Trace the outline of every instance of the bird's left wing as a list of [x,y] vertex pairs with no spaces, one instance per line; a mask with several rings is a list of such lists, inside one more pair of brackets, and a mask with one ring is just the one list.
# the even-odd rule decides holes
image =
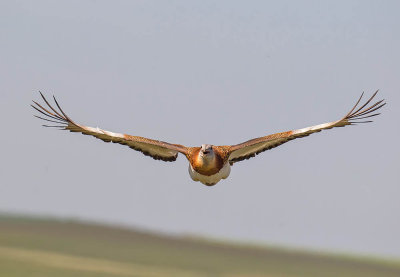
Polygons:
[[157,160],[170,161],[175,161],[179,152],[186,155],[188,151],[186,146],[176,144],[172,144],[165,142],[142,137],[110,132],[99,128],[95,128],[82,125],[76,123],[68,117],[58,104],[57,100],[53,97],[58,110],[51,106],[45,97],[40,93],[44,101],[48,107],[45,107],[34,100],[35,105],[30,105],[45,117],[34,115],[43,120],[57,124],[56,126],[42,125],[46,127],[56,127],[73,132],[79,132],[86,135],[90,135],[107,142],[112,142],[126,145],[135,150],[142,152],[144,155],[149,156]]
[[372,105],[368,106],[368,105],[378,92],[377,90],[368,101],[360,107],[357,107],[362,98],[363,93],[352,110],[341,119],[336,121],[313,126],[301,129],[278,133],[250,140],[240,144],[229,146],[225,146],[229,156],[229,162],[232,164],[239,161],[253,157],[260,153],[278,146],[291,140],[307,136],[313,133],[319,132],[325,129],[330,129],[336,127],[343,127],[347,125],[353,125],[359,123],[367,123],[372,121],[361,121],[359,120],[379,115],[379,113],[372,113],[385,105],[384,100],[381,100]]

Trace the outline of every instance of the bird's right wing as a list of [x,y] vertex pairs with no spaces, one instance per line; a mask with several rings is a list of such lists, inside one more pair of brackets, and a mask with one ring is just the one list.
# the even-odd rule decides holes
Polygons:
[[371,114],[385,105],[384,100],[381,100],[370,106],[367,106],[379,91],[376,91],[368,101],[356,110],[355,110],[362,99],[363,93],[354,107],[342,119],[335,121],[309,127],[301,129],[278,133],[250,140],[236,145],[228,146],[224,146],[229,156],[229,162],[232,164],[239,161],[253,157],[260,153],[278,146],[291,140],[307,136],[313,133],[319,132],[325,129],[330,129],[336,127],[343,127],[347,125],[352,125],[360,123],[367,123],[372,121],[359,121],[362,119],[369,118],[380,114],[378,113]]
[[57,124],[56,126],[42,125],[46,127],[57,127],[74,132],[79,132],[85,135],[90,135],[107,142],[113,142],[128,146],[133,149],[141,152],[145,155],[150,156],[156,160],[171,161],[175,161],[179,152],[187,156],[188,148],[182,145],[174,144],[142,137],[110,132],[99,128],[95,128],[82,125],[76,123],[68,117],[60,107],[54,96],[54,101],[58,108],[58,110],[51,106],[45,97],[40,93],[44,101],[48,106],[47,108],[37,102],[33,101],[36,104],[31,106],[46,117],[35,116],[43,120]]

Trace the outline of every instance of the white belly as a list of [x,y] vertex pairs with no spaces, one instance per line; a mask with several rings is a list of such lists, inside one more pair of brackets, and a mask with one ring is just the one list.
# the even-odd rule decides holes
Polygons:
[[204,184],[210,186],[214,185],[220,181],[221,179],[225,179],[229,176],[230,172],[230,165],[228,161],[221,169],[219,172],[213,175],[207,176],[208,175],[203,175],[195,171],[189,163],[189,173],[191,177],[194,181],[199,181]]

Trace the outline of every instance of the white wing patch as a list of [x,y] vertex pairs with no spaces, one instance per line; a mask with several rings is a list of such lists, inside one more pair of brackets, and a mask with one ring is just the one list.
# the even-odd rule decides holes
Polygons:
[[[171,160],[175,160],[178,154],[178,151],[166,148],[152,143],[153,141],[145,138],[116,133],[97,128],[90,127],[74,124],[69,123],[67,127],[70,131],[75,132],[78,126],[79,127],[78,132],[82,132],[84,134],[91,135],[102,140],[106,142],[111,142],[126,145],[133,149],[141,152],[146,155],[153,157],[154,159]],[[157,141],[157,143],[163,143],[158,141]]]
[[[86,127],[85,125],[85,129],[89,131],[100,135],[100,137],[102,133],[103,134],[107,136],[107,137],[111,137],[116,139],[121,138],[119,139],[124,139],[124,135],[120,133],[116,133],[108,131],[101,129],[98,127],[95,128],[91,127]],[[83,127],[82,125],[81,127]]]
[[339,127],[334,125],[339,122],[340,122],[340,120],[336,122],[333,122],[325,123],[317,125],[304,128],[295,130],[293,132],[294,135],[297,134],[312,132],[319,131],[325,129],[329,129],[335,127]]

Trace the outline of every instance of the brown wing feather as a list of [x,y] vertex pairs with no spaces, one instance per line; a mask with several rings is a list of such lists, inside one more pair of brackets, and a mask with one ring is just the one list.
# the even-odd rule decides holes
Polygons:
[[79,132],[85,135],[90,135],[107,142],[111,142],[126,145],[133,149],[141,152],[145,155],[150,156],[156,160],[171,161],[175,161],[179,152],[186,155],[187,153],[187,149],[184,145],[172,144],[165,142],[142,137],[110,132],[102,129],[85,126],[78,124],[71,120],[63,111],[55,98],[53,97],[58,110],[53,107],[41,93],[40,93],[45,103],[47,104],[48,108],[34,101],[33,101],[35,105],[30,105],[35,109],[46,117],[35,116],[43,120],[57,124],[58,125],[42,125],[46,127],[54,127],[59,128],[73,132]]
[[359,121],[362,119],[368,118],[379,115],[379,113],[371,114],[382,107],[386,104],[381,100],[370,106],[367,106],[376,95],[378,92],[377,90],[368,101],[360,107],[358,109],[357,107],[363,97],[363,93],[355,105],[348,114],[341,119],[337,121],[321,124],[301,129],[284,132],[253,139],[240,144],[230,146],[229,151],[229,162],[232,164],[239,161],[251,158],[262,152],[276,147],[291,140],[307,136],[313,133],[319,132],[325,129],[330,129],[336,127],[343,127],[347,125],[352,125],[360,123],[367,123],[373,121]]

